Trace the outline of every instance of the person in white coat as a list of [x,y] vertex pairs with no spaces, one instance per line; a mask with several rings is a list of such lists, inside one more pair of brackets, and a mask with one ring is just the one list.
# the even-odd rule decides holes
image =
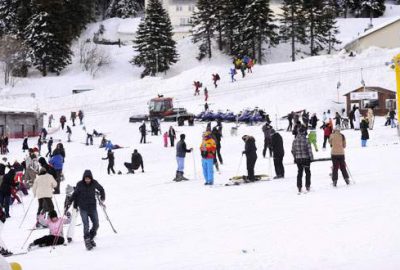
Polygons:
[[43,166],[39,171],[39,175],[36,178],[33,185],[32,190],[34,196],[38,198],[39,208],[38,206],[37,217],[43,212],[48,212],[55,209],[52,200],[53,193],[54,189],[57,185],[57,183],[52,175],[49,174]]
[[354,124],[354,128],[355,130],[359,130],[360,128],[360,121],[361,115],[358,107],[357,107],[354,113],[355,120]]
[[373,109],[372,107],[368,107],[367,114],[368,121],[369,125],[369,129],[371,130],[373,129],[374,121],[374,114]]

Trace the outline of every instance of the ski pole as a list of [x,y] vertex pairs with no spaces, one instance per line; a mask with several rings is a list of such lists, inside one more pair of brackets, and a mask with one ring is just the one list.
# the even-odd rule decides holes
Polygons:
[[103,211],[107,221],[108,221],[111,227],[114,232],[114,233],[118,233],[117,232],[112,223],[107,213],[105,208],[106,208],[105,204],[101,201],[100,196],[101,195],[97,193],[97,198],[99,202],[99,204],[101,207]]
[[346,164],[346,168],[348,173],[350,177],[354,184],[355,183],[356,183],[351,173],[347,164],[348,163],[344,163]]
[[52,248],[50,249],[50,253],[51,253],[53,249],[54,251],[56,244],[57,246],[58,240],[59,238],[61,233],[60,229],[63,228],[64,222],[64,221],[66,214],[67,211],[65,209],[63,216],[61,217],[61,221],[58,226],[57,230],[57,234],[54,239],[52,244]]
[[23,249],[23,248],[27,242],[34,230],[35,230],[36,226],[36,221],[33,227],[27,237],[23,244],[22,243],[21,249]]
[[59,215],[61,214],[58,204],[56,197],[53,195],[53,199],[54,199],[57,210]]
[[22,219],[20,224],[19,227],[20,229],[27,215],[27,213],[28,213],[34,199],[34,197],[32,197],[32,198],[24,215],[23,219]]
[[240,169],[243,158],[243,154],[242,154],[240,159],[238,168],[235,176],[238,176]]

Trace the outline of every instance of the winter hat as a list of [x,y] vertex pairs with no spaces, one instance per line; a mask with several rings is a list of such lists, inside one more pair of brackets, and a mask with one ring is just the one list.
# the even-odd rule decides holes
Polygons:
[[181,140],[184,140],[186,136],[184,135],[186,134],[181,134],[180,137]]
[[39,174],[42,175],[47,173],[47,172],[46,168],[42,167],[41,167],[39,171]]
[[48,165],[48,164],[45,158],[44,157],[40,157],[38,161],[41,166],[43,167],[47,165]]
[[244,135],[243,137],[242,135],[242,140],[245,141],[250,137],[248,135]]
[[49,211],[48,215],[50,219],[58,217],[57,216],[57,212],[54,210],[50,210],[52,211]]
[[91,171],[89,170],[85,170],[83,176],[82,180],[85,180],[86,177],[88,177],[92,180],[93,180],[93,176]]

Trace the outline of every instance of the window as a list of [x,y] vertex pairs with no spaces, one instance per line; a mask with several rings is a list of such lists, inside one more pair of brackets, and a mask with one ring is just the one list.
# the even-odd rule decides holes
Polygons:
[[182,11],[182,6],[176,6],[176,11]]
[[379,107],[379,100],[362,100],[362,109],[364,109],[368,108],[372,106],[372,108],[378,109]]
[[397,108],[396,107],[396,100],[394,99],[386,99],[385,102],[385,108],[389,110]]
[[194,11],[194,6],[193,5],[189,5],[188,8],[189,11],[192,12]]
[[180,18],[180,26],[186,26],[190,25],[191,21],[190,18]]

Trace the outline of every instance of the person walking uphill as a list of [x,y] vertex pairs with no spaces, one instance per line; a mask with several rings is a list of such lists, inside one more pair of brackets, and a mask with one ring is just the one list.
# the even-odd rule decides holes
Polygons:
[[184,174],[184,161],[186,154],[192,152],[193,148],[187,149],[185,141],[185,134],[181,134],[180,137],[180,142],[179,140],[176,146],[176,154],[177,166],[178,166],[175,179],[172,180],[176,181],[189,180],[183,176]]
[[102,160],[108,160],[108,164],[107,171],[108,175],[110,175],[110,172],[111,170],[114,175],[115,173],[114,167],[115,161],[114,163],[115,159],[114,154],[110,148],[107,153],[107,157],[106,158],[102,158]]
[[[100,199],[103,203],[105,199],[105,193],[104,189],[97,181],[93,179],[93,176],[90,170],[85,170],[81,181],[78,182],[74,191],[71,197],[70,203],[76,202],[77,206],[79,207],[80,213],[82,219],[83,227],[84,240],[87,250],[91,250],[92,248],[96,246],[94,239],[97,233],[99,226],[99,222],[97,210],[96,191],[100,191]],[[89,228],[89,218],[92,223],[92,229]]]
[[299,129],[298,134],[294,140],[292,145],[292,149],[291,151],[298,168],[297,181],[297,187],[300,194],[302,190],[302,181],[303,171],[305,171],[306,177],[306,181],[305,185],[308,192],[310,190],[311,182],[311,177],[310,164],[313,159],[313,155],[311,145],[308,140],[306,136],[306,129],[303,125]]
[[247,181],[251,182],[255,181],[254,169],[257,158],[257,154],[256,152],[257,150],[254,137],[246,135],[245,134],[242,138],[242,139],[245,143],[245,149],[242,153],[242,154],[246,154],[247,166],[248,175],[247,178],[246,183]]
[[346,141],[345,136],[341,133],[339,128],[335,128],[329,139],[329,142],[331,146],[331,154],[333,166],[332,171],[332,176],[333,186],[336,187],[338,178],[338,169],[340,169],[342,173],[344,179],[347,185],[349,185],[350,184],[349,177],[346,167],[345,158],[345,152],[344,150],[346,146]]
[[200,151],[202,158],[202,163],[203,173],[205,180],[205,185],[213,185],[214,181],[214,178],[213,165],[216,152],[216,144],[212,136],[211,132],[207,131],[203,133],[203,135],[202,142],[200,147]]

